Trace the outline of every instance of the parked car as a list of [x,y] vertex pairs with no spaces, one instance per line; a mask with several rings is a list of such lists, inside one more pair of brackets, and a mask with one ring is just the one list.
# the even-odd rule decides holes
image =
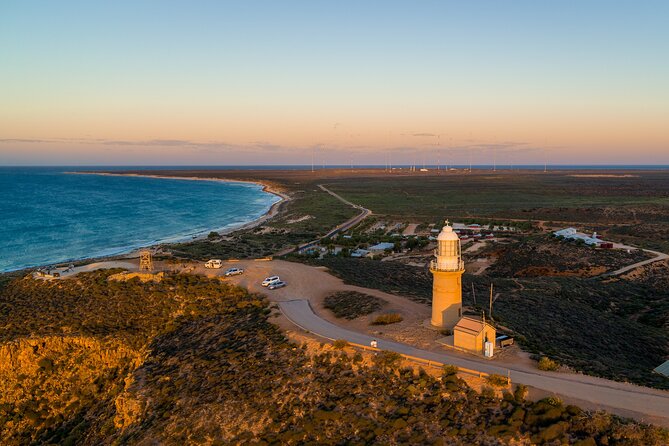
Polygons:
[[281,280],[279,276],[271,276],[266,278],[265,278],[261,285],[264,287],[267,287],[275,282],[279,282]]
[[287,286],[287,283],[283,281],[275,281],[277,282],[272,282],[268,287],[268,289],[272,290]]
[[214,269],[218,269],[222,267],[222,261],[219,259],[211,259],[205,263],[205,268]]
[[230,268],[223,274],[227,277],[233,276],[236,275],[240,275],[244,273],[244,270],[240,268]]

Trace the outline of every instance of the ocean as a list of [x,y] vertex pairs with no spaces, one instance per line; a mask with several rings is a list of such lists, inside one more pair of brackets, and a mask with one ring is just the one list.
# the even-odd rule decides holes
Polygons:
[[[280,197],[263,191],[260,185],[249,183],[134,177],[71,174],[67,172],[87,170],[92,168],[44,167],[0,167],[0,272],[79,259],[124,253],[133,249],[158,243],[190,239],[194,236],[206,234],[210,231],[231,228],[250,222],[262,216]],[[97,166],[94,170],[110,170],[114,169]]]

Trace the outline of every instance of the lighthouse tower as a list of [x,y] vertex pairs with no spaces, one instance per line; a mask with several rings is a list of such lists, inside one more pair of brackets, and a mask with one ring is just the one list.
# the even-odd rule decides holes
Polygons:
[[437,239],[436,260],[431,261],[430,270],[433,275],[433,292],[431,324],[436,327],[452,330],[462,316],[462,294],[461,277],[464,272],[464,263],[461,258],[461,247],[459,238],[447,221]]

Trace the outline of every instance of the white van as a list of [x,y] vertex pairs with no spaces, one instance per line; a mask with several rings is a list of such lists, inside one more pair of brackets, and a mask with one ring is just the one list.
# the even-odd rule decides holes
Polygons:
[[219,259],[211,259],[205,263],[205,268],[216,269],[220,269],[222,266],[222,261]]
[[267,287],[275,282],[279,282],[280,281],[280,277],[278,276],[272,276],[265,278],[261,285],[264,287]]

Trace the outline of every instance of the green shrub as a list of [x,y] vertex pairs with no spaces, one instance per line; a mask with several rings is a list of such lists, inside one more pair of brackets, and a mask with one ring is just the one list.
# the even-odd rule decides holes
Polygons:
[[508,378],[502,375],[498,374],[491,374],[486,377],[486,381],[490,384],[495,387],[504,387],[508,385]]
[[342,349],[348,346],[349,346],[349,342],[343,339],[338,339],[333,342],[333,347],[336,349]]
[[390,314],[379,315],[372,321],[371,325],[385,325],[402,322],[403,318],[400,314],[394,313],[388,313]]
[[561,365],[557,362],[547,357],[543,356],[538,362],[538,368],[543,371],[555,371],[559,369]]
[[523,402],[527,396],[528,392],[528,387],[522,384],[518,384],[515,389],[514,392],[514,397],[517,403],[518,402]]
[[481,391],[480,393],[482,397],[489,398],[494,398],[495,396],[495,391],[492,387],[488,386],[482,386]]
[[442,377],[447,377],[455,375],[458,373],[459,369],[457,366],[451,365],[444,365],[442,369]]
[[342,291],[327,296],[324,301],[324,307],[332,311],[337,318],[343,318],[351,320],[361,316],[370,314],[381,309],[386,303],[384,300],[362,293],[350,291]]
[[398,367],[402,357],[399,353],[388,351],[382,351],[374,357],[374,362],[377,367],[394,369]]

